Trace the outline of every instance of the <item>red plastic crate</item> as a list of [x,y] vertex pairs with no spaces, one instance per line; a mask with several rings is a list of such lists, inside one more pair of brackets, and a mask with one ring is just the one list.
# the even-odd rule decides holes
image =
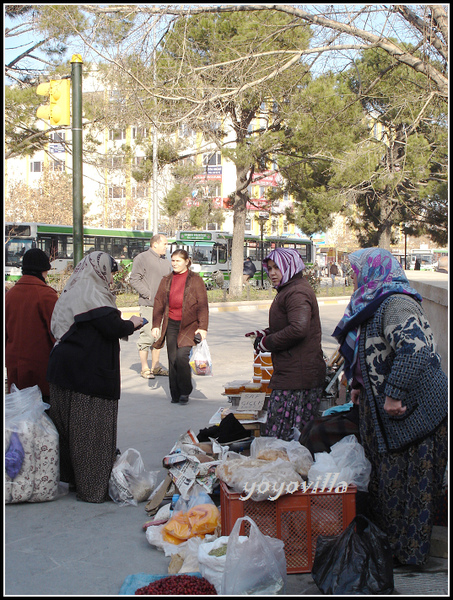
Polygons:
[[[221,522],[222,535],[229,536],[237,519],[246,516],[250,517],[257,525],[263,534],[281,539],[284,543],[287,566],[287,573],[302,573],[311,572],[316,548],[316,541],[319,535],[335,536],[343,532],[356,515],[356,486],[350,485],[345,492],[305,492],[299,491],[281,496],[276,500],[255,501],[250,499],[243,501],[240,493],[233,492],[225,483],[220,482]],[[249,523],[244,523],[241,528],[241,535],[248,535]]]

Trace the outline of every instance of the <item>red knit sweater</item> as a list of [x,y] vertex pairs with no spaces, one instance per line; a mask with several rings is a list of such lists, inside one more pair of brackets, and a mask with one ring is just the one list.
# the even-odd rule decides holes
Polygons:
[[188,270],[180,274],[174,273],[169,296],[169,318],[176,321],[181,321],[182,317],[182,306],[183,302],[184,290],[188,274]]

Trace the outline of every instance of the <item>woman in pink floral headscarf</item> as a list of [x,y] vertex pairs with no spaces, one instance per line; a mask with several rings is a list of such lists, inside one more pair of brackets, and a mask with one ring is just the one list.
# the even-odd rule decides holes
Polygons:
[[321,346],[321,327],[318,304],[314,291],[302,273],[305,266],[298,252],[293,249],[279,248],[274,250],[264,259],[263,264],[277,293],[269,311],[269,327],[261,331],[249,332],[246,336],[255,336],[255,349],[260,352],[272,352],[273,373],[270,383],[271,393],[269,401],[268,414],[265,435],[287,440],[293,439],[293,427],[301,431],[306,424],[319,414],[319,406],[324,388],[326,368]]

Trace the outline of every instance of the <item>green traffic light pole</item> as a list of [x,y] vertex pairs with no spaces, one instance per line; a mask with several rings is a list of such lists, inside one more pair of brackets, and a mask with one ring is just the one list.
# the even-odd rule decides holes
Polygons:
[[81,55],[73,55],[71,60],[72,68],[72,129],[73,173],[73,252],[74,267],[83,259],[83,180],[82,157],[82,65],[83,63]]

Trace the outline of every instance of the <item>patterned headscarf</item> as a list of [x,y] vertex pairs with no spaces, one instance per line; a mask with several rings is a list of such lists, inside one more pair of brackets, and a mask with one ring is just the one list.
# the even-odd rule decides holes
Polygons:
[[353,294],[342,318],[332,334],[340,343],[340,351],[345,359],[345,372],[349,382],[352,378],[354,366],[357,360],[359,327],[365,321],[372,316],[385,298],[392,294],[399,293],[407,294],[422,302],[422,297],[415,289],[411,287],[402,267],[389,251],[378,248],[368,248],[356,251],[349,255],[351,266],[357,276],[357,289]]
[[117,308],[115,298],[109,287],[111,273],[116,263],[109,254],[102,252],[92,252],[83,258],[77,265],[56,303],[52,316],[51,325],[52,334],[58,342],[73,324],[76,316],[97,308],[106,307]]
[[268,256],[263,259],[263,266],[268,274],[267,260],[273,260],[282,274],[282,279],[277,289],[288,282],[295,274],[300,272],[305,269],[305,265],[299,253],[295,249],[281,248],[277,248],[270,252]]

